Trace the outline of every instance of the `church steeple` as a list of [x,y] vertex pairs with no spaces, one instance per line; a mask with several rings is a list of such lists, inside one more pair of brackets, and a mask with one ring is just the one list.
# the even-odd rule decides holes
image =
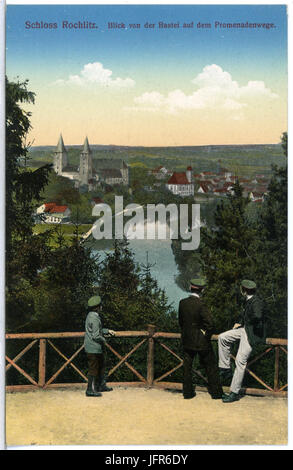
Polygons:
[[80,159],[80,164],[79,168],[80,176],[80,184],[83,185],[88,185],[88,181],[92,178],[92,153],[89,144],[88,139],[86,136],[84,143],[83,151],[81,152]]
[[68,162],[68,158],[67,151],[64,144],[62,134],[60,134],[60,135],[56,150],[54,153],[54,169],[57,174],[61,176],[63,169],[67,166]]
[[91,153],[91,150],[89,146],[88,137],[86,137],[84,143],[83,153]]
[[62,152],[66,152],[66,151],[63,140],[62,134],[60,134],[59,142],[58,143],[57,148],[57,152],[64,153]]

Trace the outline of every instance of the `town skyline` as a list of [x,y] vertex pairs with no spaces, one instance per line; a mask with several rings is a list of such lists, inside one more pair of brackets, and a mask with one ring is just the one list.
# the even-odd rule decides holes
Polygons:
[[[55,145],[61,132],[67,145],[80,145],[86,136],[93,145],[141,146],[150,147],[220,145],[240,145],[277,144],[287,127],[287,18],[285,5],[83,5],[7,5],[7,61],[6,72],[9,79],[29,80],[28,89],[36,93],[35,105],[25,107],[31,112],[32,129],[27,139],[35,146]],[[275,27],[248,30],[215,27],[215,21],[222,24],[238,21],[264,22]],[[163,19],[165,24],[179,27],[162,28],[158,26]],[[63,22],[83,27],[62,28]],[[95,22],[97,28],[84,27]],[[124,28],[112,27],[116,23]],[[139,26],[131,29],[130,24]]]

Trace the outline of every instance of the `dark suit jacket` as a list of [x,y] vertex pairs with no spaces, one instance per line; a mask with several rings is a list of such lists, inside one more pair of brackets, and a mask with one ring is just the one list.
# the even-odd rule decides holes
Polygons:
[[255,295],[247,300],[245,306],[244,310],[242,314],[239,318],[237,322],[243,325],[246,331],[249,343],[252,346],[259,343],[265,342],[266,331],[265,330],[264,306],[262,301],[257,295]]
[[[191,296],[180,301],[179,306],[179,324],[181,328],[181,337],[183,348],[198,351],[207,350],[210,346],[210,339],[214,331],[214,325],[210,313],[200,298],[191,295]],[[206,335],[201,332],[201,329],[205,331]]]

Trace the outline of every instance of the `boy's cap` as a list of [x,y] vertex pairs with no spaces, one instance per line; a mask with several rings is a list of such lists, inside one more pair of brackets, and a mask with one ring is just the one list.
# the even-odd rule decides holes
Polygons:
[[92,296],[88,301],[88,306],[91,307],[98,306],[101,302],[101,297],[99,296]]

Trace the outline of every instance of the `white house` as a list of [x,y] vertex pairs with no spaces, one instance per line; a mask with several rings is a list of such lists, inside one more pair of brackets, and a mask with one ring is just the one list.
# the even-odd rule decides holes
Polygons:
[[192,181],[192,168],[188,166],[186,172],[174,172],[167,182],[166,187],[169,190],[175,195],[186,196],[194,196],[194,185]]
[[67,205],[58,205],[55,203],[44,203],[36,210],[36,214],[39,215],[43,223],[64,223],[69,222],[70,218],[71,211]]

